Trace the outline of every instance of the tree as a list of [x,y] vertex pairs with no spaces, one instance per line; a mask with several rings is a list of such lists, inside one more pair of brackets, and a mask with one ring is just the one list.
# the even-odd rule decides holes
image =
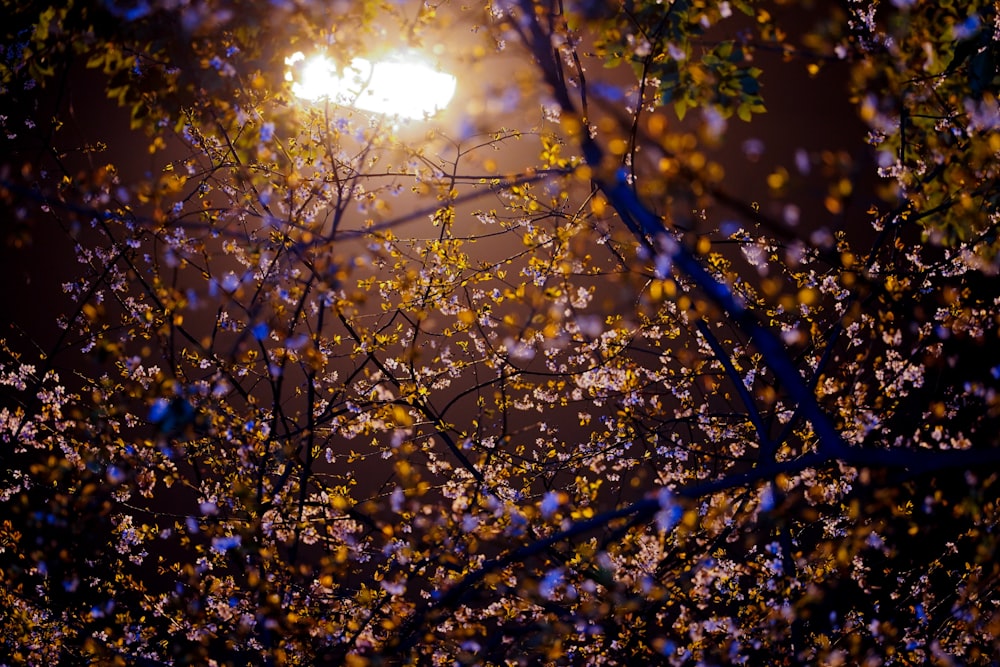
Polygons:
[[[9,302],[1,344],[0,642],[13,664],[642,664],[805,663],[990,664],[999,658],[996,533],[1000,419],[997,254],[998,87],[995,5],[987,2],[847,2],[828,8],[742,0],[451,3],[141,2],[84,4],[6,3],[0,78],[4,150],[0,178]],[[465,107],[416,123],[358,110],[348,100],[308,102],[291,94],[302,67],[286,57],[319,51],[339,66],[401,48],[423,51],[462,73]],[[766,95],[784,76],[823,84],[825,101],[851,106],[868,141],[788,149],[774,161],[751,136],[743,144],[749,162],[729,149],[770,116],[793,119],[803,99]]]

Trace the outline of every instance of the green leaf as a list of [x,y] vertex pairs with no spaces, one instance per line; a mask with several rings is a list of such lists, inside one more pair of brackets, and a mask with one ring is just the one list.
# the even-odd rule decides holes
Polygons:
[[678,119],[683,120],[685,116],[688,109],[688,101],[684,98],[679,98],[674,103],[674,109]]
[[97,52],[89,57],[86,63],[86,67],[90,69],[102,67],[106,61],[108,55],[104,52]]

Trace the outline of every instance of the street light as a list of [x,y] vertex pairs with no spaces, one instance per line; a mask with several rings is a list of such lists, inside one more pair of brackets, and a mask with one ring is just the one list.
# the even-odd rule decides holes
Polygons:
[[301,52],[297,52],[285,59],[286,65],[295,70],[286,72],[286,80],[290,81],[293,94],[308,101],[327,99],[335,103],[389,116],[411,119],[422,119],[433,115],[444,108],[454,95],[456,84],[455,76],[435,70],[413,53],[398,54],[386,60],[373,63],[363,58],[354,58],[349,65],[339,71],[335,63],[324,55],[314,55],[308,58]]

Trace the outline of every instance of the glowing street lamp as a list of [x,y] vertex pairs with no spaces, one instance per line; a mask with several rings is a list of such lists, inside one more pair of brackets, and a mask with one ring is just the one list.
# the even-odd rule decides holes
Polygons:
[[443,109],[454,95],[456,84],[455,76],[436,70],[416,58],[406,59],[402,56],[389,60],[372,63],[362,58],[356,58],[339,72],[334,62],[322,55],[315,55],[308,58],[300,51],[285,59],[286,65],[298,69],[297,75],[290,71],[286,73],[286,80],[290,81],[293,94],[308,101],[327,99],[339,104],[390,116],[412,119],[423,119]]

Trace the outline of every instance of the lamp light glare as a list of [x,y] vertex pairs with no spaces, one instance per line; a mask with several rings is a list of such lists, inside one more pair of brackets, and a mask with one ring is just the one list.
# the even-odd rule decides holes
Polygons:
[[356,58],[339,72],[333,61],[319,54],[308,58],[300,51],[285,59],[285,64],[298,70],[286,72],[286,80],[290,81],[292,93],[299,98],[314,102],[327,99],[335,103],[385,115],[411,119],[421,119],[432,115],[445,108],[455,93],[456,81],[454,76],[438,71],[418,60],[408,61],[398,58],[374,63],[362,58]]

